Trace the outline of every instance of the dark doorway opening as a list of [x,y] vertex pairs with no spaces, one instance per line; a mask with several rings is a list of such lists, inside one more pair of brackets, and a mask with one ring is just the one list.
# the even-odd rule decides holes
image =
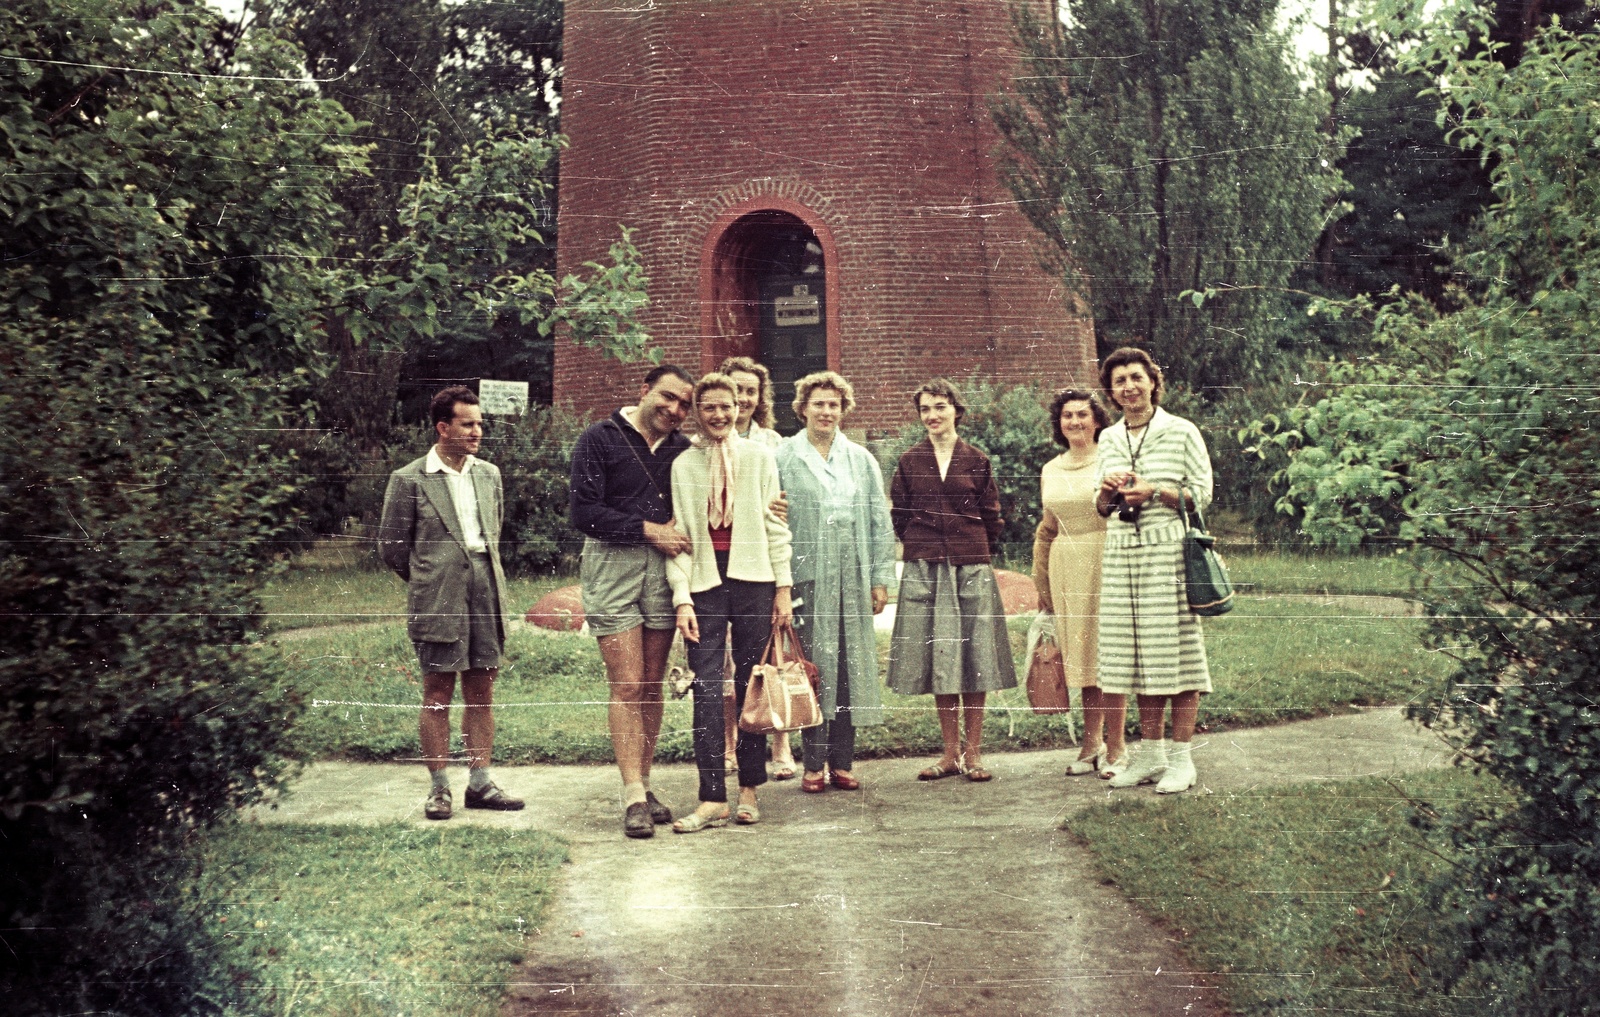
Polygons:
[[814,231],[795,215],[777,210],[759,210],[742,216],[726,229],[715,246],[711,271],[715,329],[711,339],[714,362],[733,355],[751,356],[768,367],[774,379],[776,426],[786,435],[800,428],[791,408],[797,378],[828,368],[825,293],[826,268],[823,249]]

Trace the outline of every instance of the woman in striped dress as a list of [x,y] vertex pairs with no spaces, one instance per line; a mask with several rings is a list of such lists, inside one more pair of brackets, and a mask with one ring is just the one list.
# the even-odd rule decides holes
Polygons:
[[[1102,570],[1098,664],[1101,689],[1108,694],[1137,694],[1142,740],[1132,746],[1128,767],[1109,781],[1114,789],[1155,782],[1158,793],[1182,793],[1197,782],[1190,749],[1201,695],[1212,691],[1200,619],[1187,608],[1182,552],[1183,525],[1179,499],[1203,510],[1212,496],[1212,468],[1203,439],[1194,424],[1160,409],[1163,374],[1144,351],[1125,346],[1103,360],[1100,384],[1125,417],[1103,432],[1099,441],[1097,511],[1108,520]],[[1165,714],[1171,704],[1172,742],[1165,740]]]

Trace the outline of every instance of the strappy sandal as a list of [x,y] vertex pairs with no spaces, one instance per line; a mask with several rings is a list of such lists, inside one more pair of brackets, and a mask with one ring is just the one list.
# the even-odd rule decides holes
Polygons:
[[697,832],[709,828],[718,828],[726,826],[729,821],[729,814],[718,816],[706,815],[695,811],[673,822],[672,828],[675,833],[685,834]]
[[919,772],[916,778],[920,781],[932,781],[962,774],[966,771],[960,760],[947,768],[941,761],[933,764]]

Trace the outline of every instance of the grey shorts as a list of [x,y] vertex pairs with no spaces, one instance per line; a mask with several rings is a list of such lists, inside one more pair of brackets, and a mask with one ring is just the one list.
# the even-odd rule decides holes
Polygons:
[[613,544],[591,539],[585,540],[580,559],[580,576],[584,614],[591,634],[599,638],[627,631],[641,625],[653,630],[669,630],[675,627],[676,615],[666,574],[666,558],[653,547]]
[[489,556],[485,553],[468,554],[471,569],[467,593],[467,631],[464,638],[452,643],[413,641],[421,669],[425,672],[439,673],[498,668],[501,663],[504,639],[498,597]]

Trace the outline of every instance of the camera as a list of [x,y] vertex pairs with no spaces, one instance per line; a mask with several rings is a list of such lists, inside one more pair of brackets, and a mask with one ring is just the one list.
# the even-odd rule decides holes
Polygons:
[[[1130,506],[1127,502],[1124,493],[1120,490],[1111,496],[1109,503],[1111,508],[1115,509],[1119,520],[1126,524],[1135,524],[1142,512],[1143,506]],[[1123,483],[1124,488],[1131,487],[1135,482],[1132,477]]]

